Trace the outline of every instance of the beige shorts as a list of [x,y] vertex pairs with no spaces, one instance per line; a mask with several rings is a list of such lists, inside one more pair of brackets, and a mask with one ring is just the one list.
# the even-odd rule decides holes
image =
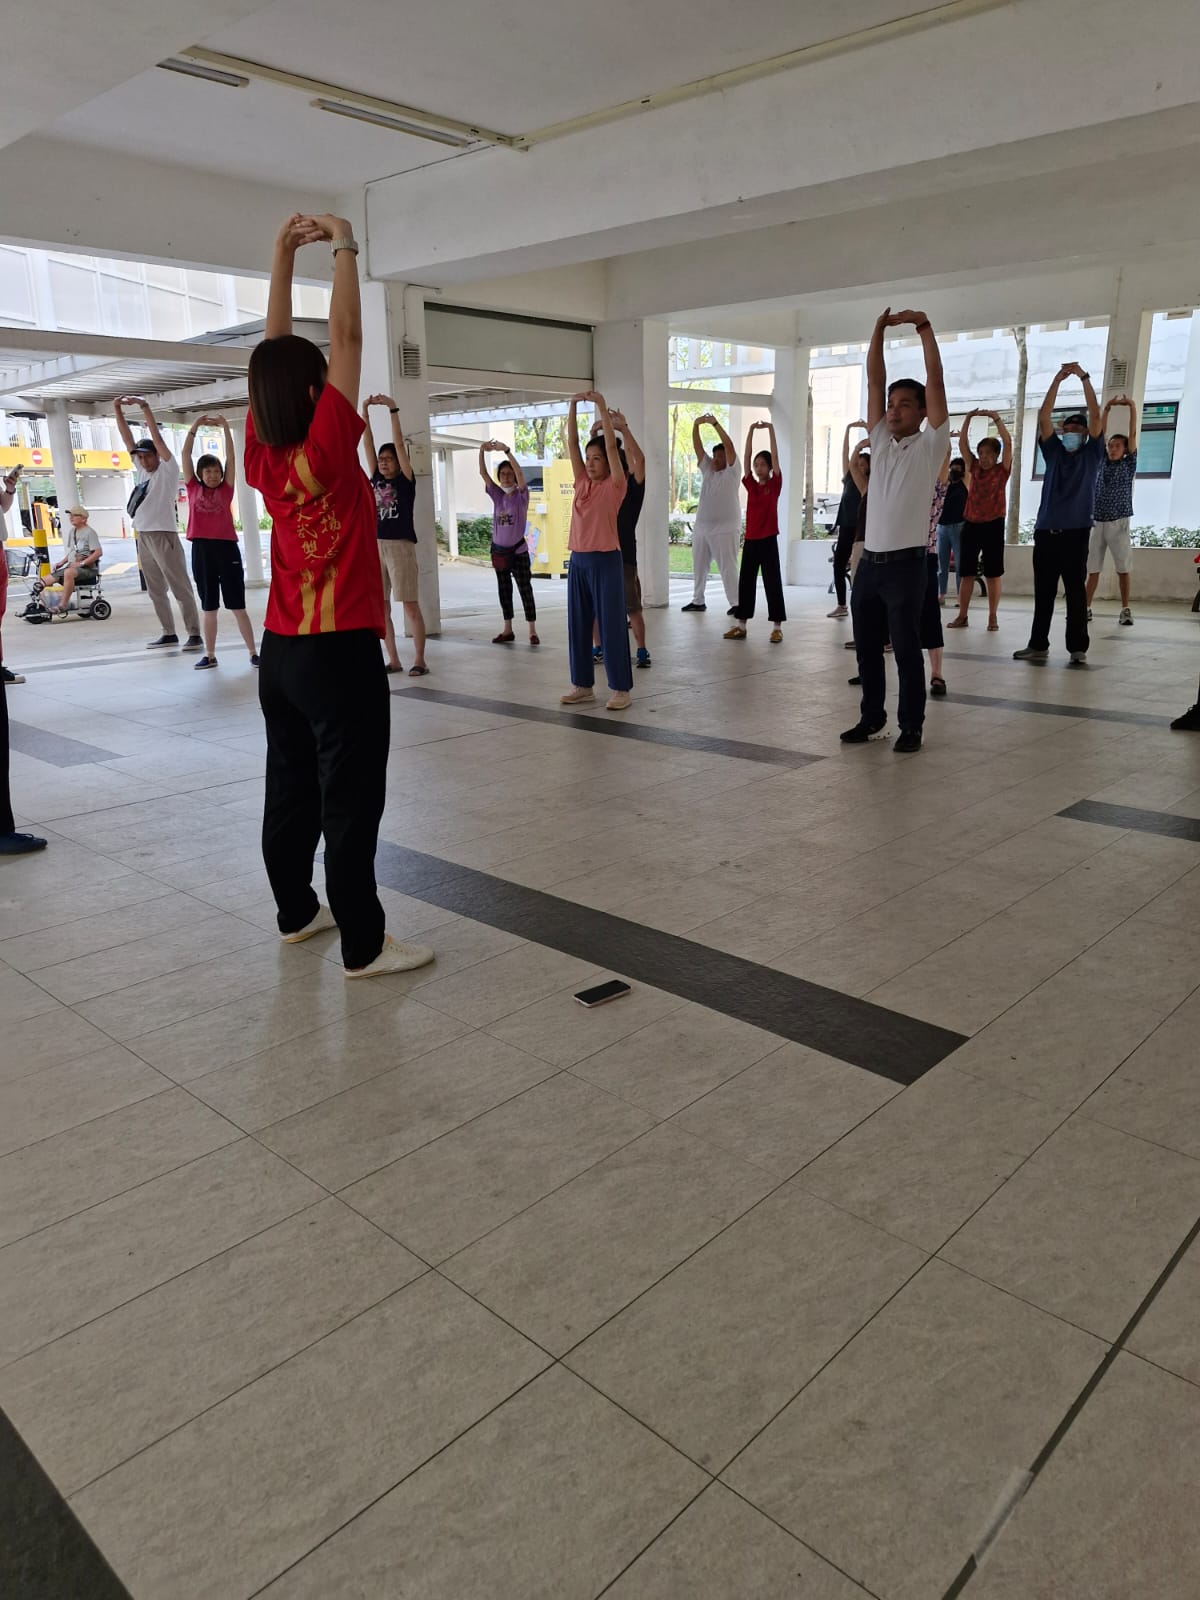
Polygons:
[[410,540],[392,539],[382,539],[378,541],[385,597],[389,604],[393,597],[403,603],[416,603],[419,599],[419,579],[416,543]]
[[1090,534],[1088,568],[1089,573],[1098,574],[1102,570],[1106,550],[1112,555],[1115,570],[1119,574],[1130,574],[1133,562],[1130,526],[1130,518],[1126,518],[1094,523]]

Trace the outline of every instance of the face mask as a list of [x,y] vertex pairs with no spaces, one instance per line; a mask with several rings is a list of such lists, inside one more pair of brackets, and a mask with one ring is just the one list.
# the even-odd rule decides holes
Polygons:
[[1061,437],[1064,448],[1070,453],[1074,453],[1080,449],[1083,443],[1083,436],[1076,433],[1064,434]]

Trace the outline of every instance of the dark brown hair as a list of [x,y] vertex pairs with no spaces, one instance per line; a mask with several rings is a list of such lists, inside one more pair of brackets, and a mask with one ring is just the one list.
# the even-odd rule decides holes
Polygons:
[[309,340],[295,335],[285,335],[262,341],[252,352],[248,373],[249,398],[256,436],[264,445],[291,446],[303,443],[311,426],[315,408],[312,389],[319,393],[326,383],[327,363],[322,351]]

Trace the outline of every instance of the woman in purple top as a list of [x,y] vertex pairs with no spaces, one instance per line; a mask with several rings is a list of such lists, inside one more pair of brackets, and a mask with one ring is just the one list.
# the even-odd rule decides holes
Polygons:
[[[529,644],[535,648],[540,642],[536,630],[536,609],[533,593],[530,555],[525,539],[529,499],[529,491],[520,466],[507,446],[495,440],[482,443],[479,452],[479,470],[487,494],[493,505],[492,564],[495,571],[504,626],[492,643],[503,644],[514,642],[513,619],[513,583],[515,579],[529,628]],[[486,455],[489,450],[503,453],[505,459],[500,463],[494,480],[487,466]]]

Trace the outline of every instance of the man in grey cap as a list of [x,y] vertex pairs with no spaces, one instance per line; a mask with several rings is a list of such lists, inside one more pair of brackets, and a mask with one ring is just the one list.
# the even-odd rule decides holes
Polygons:
[[[179,603],[187,636],[182,648],[189,651],[202,649],[198,609],[178,532],[176,512],[181,476],[179,467],[168,449],[148,403],[138,396],[117,397],[114,408],[118,430],[136,471],[138,484],[130,501],[130,511],[137,537],[141,570],[163,632],[147,648],[179,646],[168,588]],[[126,405],[140,406],[148,436],[135,441],[123,412]]]

